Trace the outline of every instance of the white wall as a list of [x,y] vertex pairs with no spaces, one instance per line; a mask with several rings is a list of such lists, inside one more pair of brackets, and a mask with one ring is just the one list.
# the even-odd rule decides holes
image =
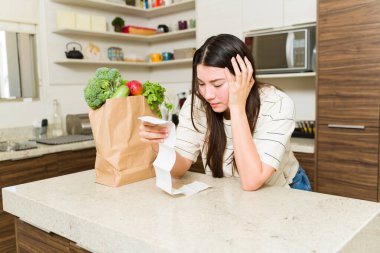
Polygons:
[[[6,29],[16,31],[37,31],[37,42],[40,77],[40,100],[31,102],[0,102],[0,129],[21,126],[30,126],[34,120],[39,120],[43,118],[50,118],[53,99],[57,99],[61,103],[63,115],[87,112],[87,106],[83,98],[83,90],[88,80],[97,68],[93,66],[82,66],[72,67],[57,65],[54,61],[64,59],[65,44],[69,41],[78,41],[85,47],[90,40],[103,48],[103,55],[108,46],[120,46],[124,49],[125,53],[138,51],[147,54],[157,51],[165,51],[177,48],[194,46],[199,47],[208,36],[224,33],[231,33],[243,39],[243,27],[249,29],[246,25],[247,21],[243,17],[243,2],[248,0],[229,1],[225,0],[196,0],[197,12],[191,11],[164,17],[148,20],[124,16],[127,24],[155,27],[161,23],[171,24],[181,19],[187,19],[195,15],[197,20],[197,34],[196,43],[192,40],[187,39],[144,46],[138,43],[122,42],[110,39],[101,39],[76,36],[65,36],[52,33],[56,28],[56,11],[64,9],[82,13],[106,16],[109,23],[115,15],[97,10],[91,10],[79,7],[73,7],[51,2],[50,0],[2,0],[0,11],[0,30]],[[191,75],[191,64],[181,66],[173,70],[166,67],[150,69],[146,68],[122,68],[122,74],[127,79],[159,81],[168,89],[169,96],[173,98],[176,93],[190,89]],[[297,119],[313,119],[315,115],[315,79],[311,77],[306,79],[299,78],[268,80],[283,88],[295,100],[297,111]]]
[[[106,12],[98,10],[60,4],[47,0],[33,0],[38,9],[29,7],[29,13],[24,15],[30,20],[35,20],[38,42],[37,46],[40,69],[40,100],[30,102],[0,102],[0,115],[3,120],[0,121],[0,129],[21,126],[31,126],[33,121],[52,117],[52,100],[58,99],[63,115],[88,112],[88,108],[83,97],[83,90],[98,66],[66,66],[55,64],[55,61],[65,59],[66,43],[72,41],[79,42],[85,48],[90,41],[100,46],[103,58],[107,59],[107,48],[111,46],[118,46],[122,48],[125,54],[131,52],[146,55],[156,51],[171,51],[175,48],[195,47],[195,39],[185,39],[167,43],[161,43],[154,45],[103,38],[94,38],[82,36],[66,35],[61,35],[54,33],[56,26],[56,14],[58,10],[64,10],[91,15],[105,16],[110,30],[114,28],[109,24],[116,15],[124,18],[127,25],[133,25],[155,27],[163,22],[169,24],[185,19],[194,18],[195,14],[194,10],[150,20]],[[174,98],[177,92],[188,90],[190,86],[191,74],[191,64],[172,69],[165,67],[158,69],[128,67],[118,67],[124,78],[129,80],[136,79],[143,82],[147,80],[158,81],[167,88],[169,97]],[[0,19],[7,18],[6,24],[14,30],[31,29],[27,24],[19,25],[19,19],[11,19],[20,9],[24,9],[21,5],[28,6],[24,0],[5,0],[10,3],[7,13],[13,13],[14,15],[5,15],[1,12]],[[9,112],[14,112],[11,118]]]

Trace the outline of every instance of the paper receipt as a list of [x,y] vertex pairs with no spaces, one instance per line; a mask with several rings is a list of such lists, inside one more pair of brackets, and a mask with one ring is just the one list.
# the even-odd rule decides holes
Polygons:
[[155,169],[156,177],[156,185],[163,190],[171,195],[182,194],[189,196],[206,189],[210,187],[210,186],[204,183],[197,181],[191,183],[183,186],[177,189],[173,188],[172,178],[170,173],[174,165],[176,158],[175,145],[176,131],[175,126],[172,122],[149,116],[138,117],[142,121],[157,125],[164,125],[168,126],[169,130],[169,135],[164,142],[159,144],[159,151],[157,157],[154,162],[153,165]]

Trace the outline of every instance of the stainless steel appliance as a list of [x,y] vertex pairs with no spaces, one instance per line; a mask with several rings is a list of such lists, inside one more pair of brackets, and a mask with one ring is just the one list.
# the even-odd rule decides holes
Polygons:
[[66,126],[67,134],[72,135],[91,135],[92,133],[91,127],[88,114],[68,114],[66,117]]
[[283,29],[274,29],[264,30],[248,33],[245,36],[245,41],[251,52],[255,61],[256,73],[261,74],[288,73],[303,72],[309,72],[314,71],[315,65],[315,25],[311,26],[306,26],[290,27]]

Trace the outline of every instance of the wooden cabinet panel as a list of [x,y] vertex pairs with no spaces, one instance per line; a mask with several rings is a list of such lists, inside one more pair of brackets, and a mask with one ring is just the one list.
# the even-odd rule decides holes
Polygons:
[[16,232],[17,244],[17,250],[20,252],[69,252],[69,243],[70,241],[60,236],[53,234],[47,233],[28,224],[16,218],[15,221]]
[[380,2],[367,0],[355,1],[331,0],[320,0],[318,7],[318,74],[317,78],[318,86],[318,124],[337,124],[360,125],[375,127],[379,127],[380,87],[379,83],[380,63],[380,32],[380,15],[376,15],[380,10]]
[[70,253],[88,253],[91,251],[88,251],[80,247],[74,243],[72,242],[70,242]]
[[[14,161],[10,160],[0,162],[0,188],[30,182],[77,172],[94,168],[96,151],[94,147],[89,149],[70,151],[44,155],[40,157],[30,158]],[[15,252],[16,243],[14,235],[14,225],[10,215],[3,211],[2,199],[2,195],[0,191],[0,252]],[[20,252],[55,252],[53,251],[41,251],[21,245]],[[11,249],[8,251],[5,249]]]
[[326,127],[320,126],[317,141],[317,191],[319,192],[374,201],[377,201],[378,173],[378,159],[379,141],[378,128],[368,128],[363,130],[341,129],[333,129]]
[[96,153],[96,149],[92,148],[88,149],[86,149],[74,151],[70,151],[58,153],[59,157],[58,172],[57,170],[58,175],[63,175],[71,173],[75,173],[81,171],[87,170],[94,169]]
[[14,218],[15,225],[17,237],[17,250],[20,252],[36,253],[42,252],[77,253],[85,253],[90,252],[78,246],[73,242],[65,238],[60,236],[53,233],[48,233],[18,219],[19,218]]
[[15,235],[14,216],[11,215],[5,212],[1,212],[3,213],[0,213],[0,252],[5,253],[12,253],[16,252]]
[[[45,156],[12,161],[14,160],[4,161],[0,162],[0,188],[34,181],[44,179],[49,177],[54,176],[47,173],[48,167],[52,170],[56,170],[56,166],[57,158],[56,154],[43,155]],[[2,212],[2,201],[1,201],[0,206]]]
[[305,153],[294,152],[295,157],[296,157],[299,162],[300,166],[304,169],[310,181],[312,188],[313,192],[315,188],[315,154]]

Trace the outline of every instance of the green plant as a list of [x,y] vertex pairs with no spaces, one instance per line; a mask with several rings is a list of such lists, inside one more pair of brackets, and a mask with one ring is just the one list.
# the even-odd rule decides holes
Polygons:
[[165,102],[165,91],[167,90],[158,83],[151,83],[150,81],[146,81],[143,85],[144,91],[142,95],[145,97],[148,104],[151,110],[157,113],[160,118],[162,118],[162,115],[160,110],[159,107],[163,102],[165,104],[164,105],[168,110],[169,111],[173,109],[173,104]]
[[90,108],[95,109],[99,108],[105,103],[106,99],[111,98],[115,91],[121,84],[125,83],[119,71],[113,68],[101,67],[96,70],[94,77],[90,79],[87,85],[84,90],[84,96],[87,103]]
[[115,17],[112,22],[112,24],[115,28],[116,26],[119,27],[123,27],[125,25],[125,21],[120,17]]

